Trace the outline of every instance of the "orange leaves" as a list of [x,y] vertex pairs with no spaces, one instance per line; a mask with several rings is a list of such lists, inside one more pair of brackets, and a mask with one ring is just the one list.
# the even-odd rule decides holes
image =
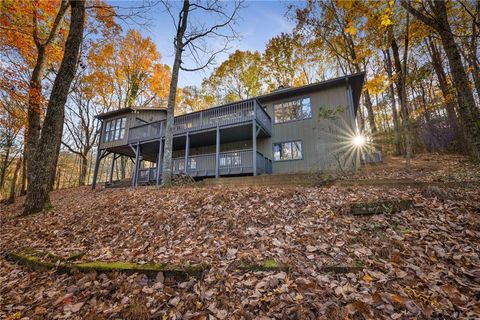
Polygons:
[[[35,63],[37,54],[35,39],[41,44],[45,43],[50,35],[51,29],[60,7],[61,1],[56,0],[50,1],[3,1],[1,5],[2,11],[1,20],[1,24],[6,27],[0,34],[0,42],[9,47],[17,51],[27,62],[31,66]],[[56,46],[63,47],[62,36],[59,40],[53,41],[51,46]],[[48,55],[52,61],[60,61],[61,55]],[[66,27],[66,23],[63,19],[60,25],[60,31]],[[53,48],[48,50],[58,51]]]
[[357,33],[357,29],[354,24],[350,21],[347,25],[344,30],[345,32],[351,34],[353,36],[355,36]]
[[90,72],[85,78],[89,85],[94,88],[93,93],[97,95],[102,104],[106,106],[114,104],[120,107],[131,106],[139,106],[148,101],[149,106],[160,106],[168,95],[168,90],[170,82],[170,70],[168,66],[160,63],[161,56],[152,40],[148,37],[143,37],[138,30],[129,30],[125,36],[117,36],[107,42],[99,44],[94,44],[88,56],[88,64],[90,68]]

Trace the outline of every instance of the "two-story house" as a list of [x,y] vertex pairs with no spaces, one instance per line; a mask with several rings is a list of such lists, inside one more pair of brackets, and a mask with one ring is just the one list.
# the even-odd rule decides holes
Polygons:
[[[359,73],[299,87],[281,88],[270,93],[245,100],[210,108],[200,111],[176,116],[174,122],[173,157],[173,174],[184,173],[196,178],[219,177],[225,176],[318,171],[334,168],[339,165],[339,159],[345,151],[344,145],[349,143],[356,130],[356,116],[365,74]],[[124,108],[100,114],[98,118],[102,121],[99,145],[94,173],[93,188],[95,188],[100,160],[112,154],[110,177],[111,182],[115,160],[121,155],[130,157],[134,162],[132,185],[143,183],[160,183],[166,122],[166,110],[149,108]],[[144,162],[152,162],[149,168],[141,167]]]

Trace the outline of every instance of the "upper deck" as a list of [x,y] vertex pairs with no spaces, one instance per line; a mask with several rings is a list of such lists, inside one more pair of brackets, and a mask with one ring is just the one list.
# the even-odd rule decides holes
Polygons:
[[[174,135],[183,135],[190,132],[202,131],[222,127],[234,126],[252,122],[254,119],[270,137],[272,130],[272,122],[270,117],[260,104],[257,99],[250,99],[239,102],[228,104],[204,110],[175,117],[174,122]],[[165,135],[166,120],[162,120],[136,126],[129,129],[128,136],[128,144],[140,142],[145,142],[158,139]]]

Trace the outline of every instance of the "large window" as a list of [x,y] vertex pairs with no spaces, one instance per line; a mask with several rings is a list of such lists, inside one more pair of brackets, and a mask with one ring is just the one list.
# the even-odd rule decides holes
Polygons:
[[304,98],[290,101],[289,101],[274,105],[274,122],[279,123],[297,120],[312,118],[311,99],[308,97]]
[[297,160],[303,159],[302,152],[302,141],[292,141],[290,142],[274,143],[273,146],[274,161]]
[[122,118],[116,119],[108,121],[105,124],[104,141],[107,142],[119,140],[121,140],[124,138],[126,122],[126,118],[124,117]]

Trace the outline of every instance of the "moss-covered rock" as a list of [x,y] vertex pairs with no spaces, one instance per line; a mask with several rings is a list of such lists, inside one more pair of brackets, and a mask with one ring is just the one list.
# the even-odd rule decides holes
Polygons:
[[245,272],[266,271],[288,271],[288,266],[279,263],[274,259],[267,259],[259,263],[255,262],[242,261],[237,265],[237,269],[241,270]]
[[128,274],[139,273],[144,274],[150,277],[156,277],[159,272],[162,272],[165,277],[169,278],[173,278],[178,281],[183,281],[191,277],[201,278],[208,271],[210,267],[205,264],[179,266],[168,264],[140,264],[129,262],[116,262],[96,261],[75,263],[71,262],[79,257],[70,257],[66,259],[62,259],[52,255],[29,249],[25,249],[18,252],[11,252],[6,255],[11,260],[39,271],[54,269],[58,272],[93,272],[123,272]]
[[383,214],[381,213],[389,214],[394,213],[413,208],[414,204],[413,200],[407,199],[388,200],[371,202],[356,202],[350,203],[350,213],[354,215],[362,215]]

